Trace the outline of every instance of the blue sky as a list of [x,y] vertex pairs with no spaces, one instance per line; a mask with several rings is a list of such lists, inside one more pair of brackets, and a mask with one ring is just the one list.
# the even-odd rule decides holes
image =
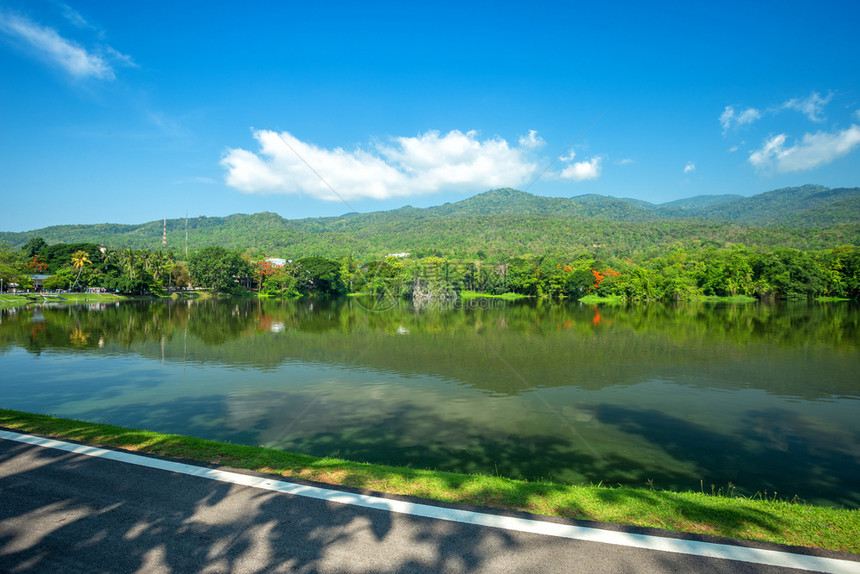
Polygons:
[[583,3],[283,3],[18,1],[0,0],[0,198],[0,231],[20,231],[67,223],[136,223],[163,218],[271,211],[289,218],[337,215],[347,212],[436,205],[506,185],[553,197],[593,193],[661,202],[703,194],[751,194],[808,183],[860,187],[860,7],[859,2]]

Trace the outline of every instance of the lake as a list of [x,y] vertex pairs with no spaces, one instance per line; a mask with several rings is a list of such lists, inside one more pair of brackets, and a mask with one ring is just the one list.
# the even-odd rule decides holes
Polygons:
[[522,478],[690,490],[735,487],[741,492],[795,497],[814,503],[860,508],[860,306],[850,303],[764,305],[602,306],[481,299],[415,308],[406,301],[380,305],[349,297],[345,300],[284,302],[259,300],[143,302],[19,308],[0,311],[0,407],[360,461]]

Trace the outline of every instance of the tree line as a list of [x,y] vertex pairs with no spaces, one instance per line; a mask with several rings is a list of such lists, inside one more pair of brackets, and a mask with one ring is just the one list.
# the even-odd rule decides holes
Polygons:
[[512,293],[535,297],[580,299],[585,296],[614,297],[631,302],[695,300],[704,296],[747,296],[762,300],[812,299],[826,297],[860,298],[860,248],[851,245],[813,251],[785,248],[752,248],[741,245],[722,246],[702,244],[698,249],[665,249],[628,256],[601,256],[599,251],[577,255],[553,254],[492,258],[444,257],[427,250],[405,257],[390,256],[361,260],[351,257],[332,258],[317,256],[300,257],[280,266],[266,260],[263,253],[212,246],[196,250],[183,261],[175,251],[115,249],[91,243],[49,244],[36,237],[17,250],[0,246],[0,278],[6,286],[16,282],[21,289],[30,286],[30,276],[37,273],[52,275],[43,281],[45,290],[99,287],[122,293],[138,294],[198,286],[234,296],[251,290],[272,297],[338,296],[350,293],[410,298],[418,295],[453,296],[466,290],[493,295]]
[[516,293],[528,296],[579,299],[587,295],[618,298],[630,302],[675,301],[695,300],[707,296],[725,297],[746,296],[762,300],[812,299],[826,297],[857,299],[860,295],[860,248],[848,246],[813,252],[788,248],[753,249],[738,245],[729,247],[711,248],[692,253],[682,249],[636,260],[626,257],[599,258],[587,252],[574,258],[530,255],[497,261],[459,260],[431,256],[418,259],[386,258],[361,264],[343,260],[344,278],[352,292],[380,293],[385,292],[403,296],[413,295],[417,287],[433,292],[475,291],[490,294]]
[[92,243],[60,243],[49,245],[41,238],[33,238],[17,251],[0,245],[0,274],[7,284],[16,283],[19,289],[33,288],[33,275],[47,275],[42,284],[43,290],[82,290],[93,286],[120,293],[139,294],[160,291],[170,287],[186,288],[192,281],[186,264],[178,259],[175,252],[163,250],[152,251],[146,250],[116,249]]

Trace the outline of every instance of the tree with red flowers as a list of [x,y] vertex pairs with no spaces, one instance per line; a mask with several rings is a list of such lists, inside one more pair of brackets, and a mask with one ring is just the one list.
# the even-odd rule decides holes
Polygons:
[[39,260],[39,254],[34,254],[32,261],[27,265],[32,268],[35,273],[42,273],[48,268],[48,264],[43,262]]

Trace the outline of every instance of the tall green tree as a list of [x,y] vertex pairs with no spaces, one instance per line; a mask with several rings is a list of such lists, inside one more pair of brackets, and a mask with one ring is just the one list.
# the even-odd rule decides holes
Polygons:
[[27,263],[22,253],[13,250],[6,245],[0,244],[0,283],[2,283],[1,291],[8,291],[10,283],[22,284],[28,282],[28,270]]
[[187,266],[184,262],[175,262],[169,266],[169,281],[173,286],[182,290],[186,289],[191,282],[192,281],[190,273]]
[[250,270],[240,253],[217,246],[210,246],[202,249],[194,253],[189,257],[188,264],[189,271],[194,282],[203,287],[212,289],[217,292],[234,294],[238,294],[242,290],[238,280],[250,276]]
[[346,286],[341,275],[341,264],[337,261],[321,257],[307,257],[297,260],[299,271],[297,275],[300,288],[310,293],[322,295],[341,295],[346,293]]
[[48,245],[44,239],[40,237],[36,237],[31,239],[21,247],[21,250],[27,258],[33,258],[34,256],[39,254],[42,249]]

